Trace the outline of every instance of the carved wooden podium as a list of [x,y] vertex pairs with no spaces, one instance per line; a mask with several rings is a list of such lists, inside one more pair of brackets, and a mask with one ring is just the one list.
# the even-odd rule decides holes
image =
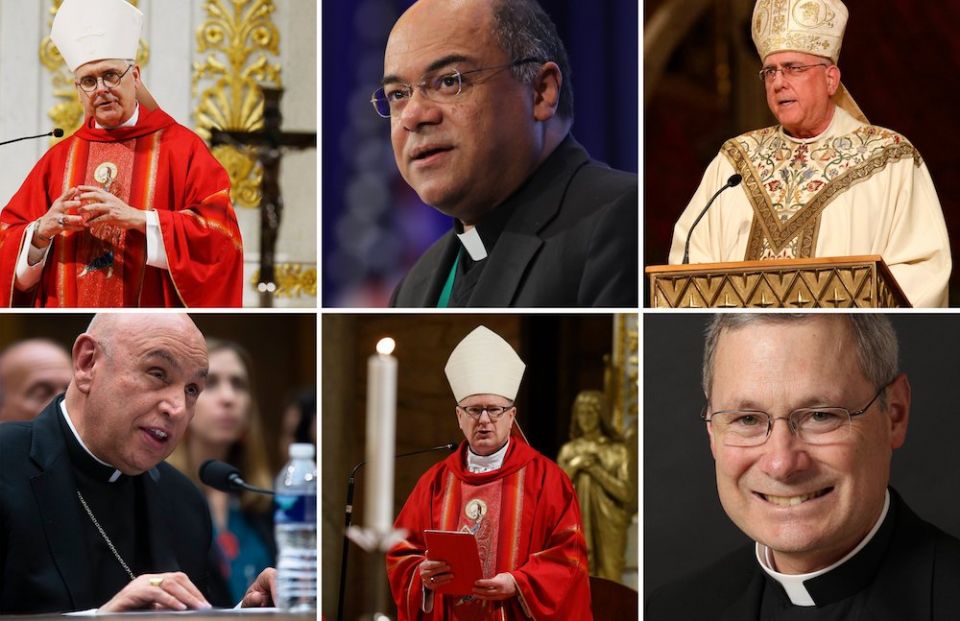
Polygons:
[[658,308],[868,308],[911,307],[909,302],[880,256],[851,256],[846,257],[755,261],[658,266],[645,268],[649,278],[650,307]]

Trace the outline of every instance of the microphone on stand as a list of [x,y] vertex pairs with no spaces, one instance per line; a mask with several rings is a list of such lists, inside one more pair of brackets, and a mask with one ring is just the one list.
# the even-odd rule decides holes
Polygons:
[[743,177],[739,174],[733,174],[728,178],[727,183],[716,192],[710,199],[707,204],[694,221],[688,233],[684,249],[682,264],[689,264],[689,248],[692,235],[694,229],[720,194],[729,188],[735,187],[741,183]]
[[202,482],[215,489],[229,493],[243,491],[250,491],[256,493],[274,496],[273,491],[251,485],[245,482],[237,468],[221,461],[213,459],[209,459],[202,464],[199,470],[199,477]]
[[61,128],[55,128],[51,131],[46,133],[33,136],[27,136],[0,142],[0,146],[24,140],[46,137],[51,136],[58,138],[62,137],[65,134]]
[[[343,610],[345,590],[345,581],[347,569],[349,542],[346,534],[352,522],[353,500],[356,476],[361,468],[367,463],[365,461],[357,464],[353,467],[348,477],[348,484],[345,509],[345,525],[342,548],[339,591],[337,621],[343,621]],[[431,452],[445,450],[452,452],[459,448],[457,443],[452,442],[428,448],[412,451],[395,455],[395,459]]]

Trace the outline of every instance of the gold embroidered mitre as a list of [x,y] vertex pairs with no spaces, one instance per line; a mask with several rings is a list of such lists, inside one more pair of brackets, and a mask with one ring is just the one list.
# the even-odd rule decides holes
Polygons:
[[[832,63],[837,64],[849,13],[842,0],[757,0],[754,10],[751,29],[753,40],[762,61],[771,54],[788,51],[801,52],[831,59]],[[868,123],[867,117],[841,82],[831,100],[863,123]]]
[[787,51],[796,51],[829,58],[836,64],[838,60],[848,16],[847,7],[839,0],[758,0],[755,6],[752,23],[752,37],[762,60],[772,53]]

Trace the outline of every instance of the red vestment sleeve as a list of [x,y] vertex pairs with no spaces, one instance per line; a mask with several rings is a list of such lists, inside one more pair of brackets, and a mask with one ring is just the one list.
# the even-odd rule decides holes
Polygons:
[[407,537],[388,551],[386,557],[387,573],[393,598],[398,608],[398,621],[424,621],[442,618],[438,598],[434,610],[438,613],[436,617],[431,613],[422,613],[422,583],[417,569],[425,557],[426,546],[423,537],[423,531],[434,527],[430,522],[430,509],[434,500],[430,492],[432,485],[426,482],[439,478],[440,463],[427,472],[414,489],[397,518],[394,526],[408,531]]
[[[182,176],[170,180],[183,197],[173,210],[157,209],[171,279],[179,297],[187,307],[238,307],[242,304],[243,264],[242,243],[237,221],[229,196],[230,183],[227,173],[198,138],[192,135],[190,160]],[[163,205],[164,200],[154,202]]]
[[569,478],[557,467],[545,471],[541,484],[542,496],[530,527],[542,544],[536,549],[531,549],[527,560],[511,573],[518,584],[525,613],[537,621],[592,620],[589,585],[589,566],[578,501]]
[[31,306],[34,295],[17,291],[15,287],[15,267],[22,244],[31,241],[22,239],[27,226],[33,221],[41,217],[62,192],[53,194],[62,182],[62,173],[53,171],[62,171],[66,151],[65,146],[57,146],[46,152],[33,168],[19,189],[0,213],[0,306]]

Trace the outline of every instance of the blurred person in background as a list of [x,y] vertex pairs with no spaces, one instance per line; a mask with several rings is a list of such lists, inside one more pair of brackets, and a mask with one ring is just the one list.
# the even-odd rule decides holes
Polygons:
[[208,339],[209,369],[206,387],[198,399],[195,414],[184,440],[170,458],[170,462],[192,479],[204,493],[209,505],[215,533],[215,564],[220,570],[220,576],[211,576],[210,601],[216,605],[231,605],[242,597],[248,584],[266,567],[274,564],[276,550],[273,536],[272,501],[269,496],[248,492],[233,496],[200,483],[198,475],[200,466],[208,459],[218,459],[239,468],[247,483],[272,490],[272,473],[263,436],[263,424],[253,389],[251,356],[238,343]]
[[278,445],[278,468],[288,459],[289,448],[292,443],[308,443],[316,446],[317,442],[316,411],[316,387],[310,387],[297,392],[294,397],[288,400],[282,419]]
[[48,339],[37,338],[23,340],[12,344],[0,354],[0,422],[11,421],[27,421],[35,418],[56,395],[65,392],[72,376],[72,366],[70,356],[64,347]]

